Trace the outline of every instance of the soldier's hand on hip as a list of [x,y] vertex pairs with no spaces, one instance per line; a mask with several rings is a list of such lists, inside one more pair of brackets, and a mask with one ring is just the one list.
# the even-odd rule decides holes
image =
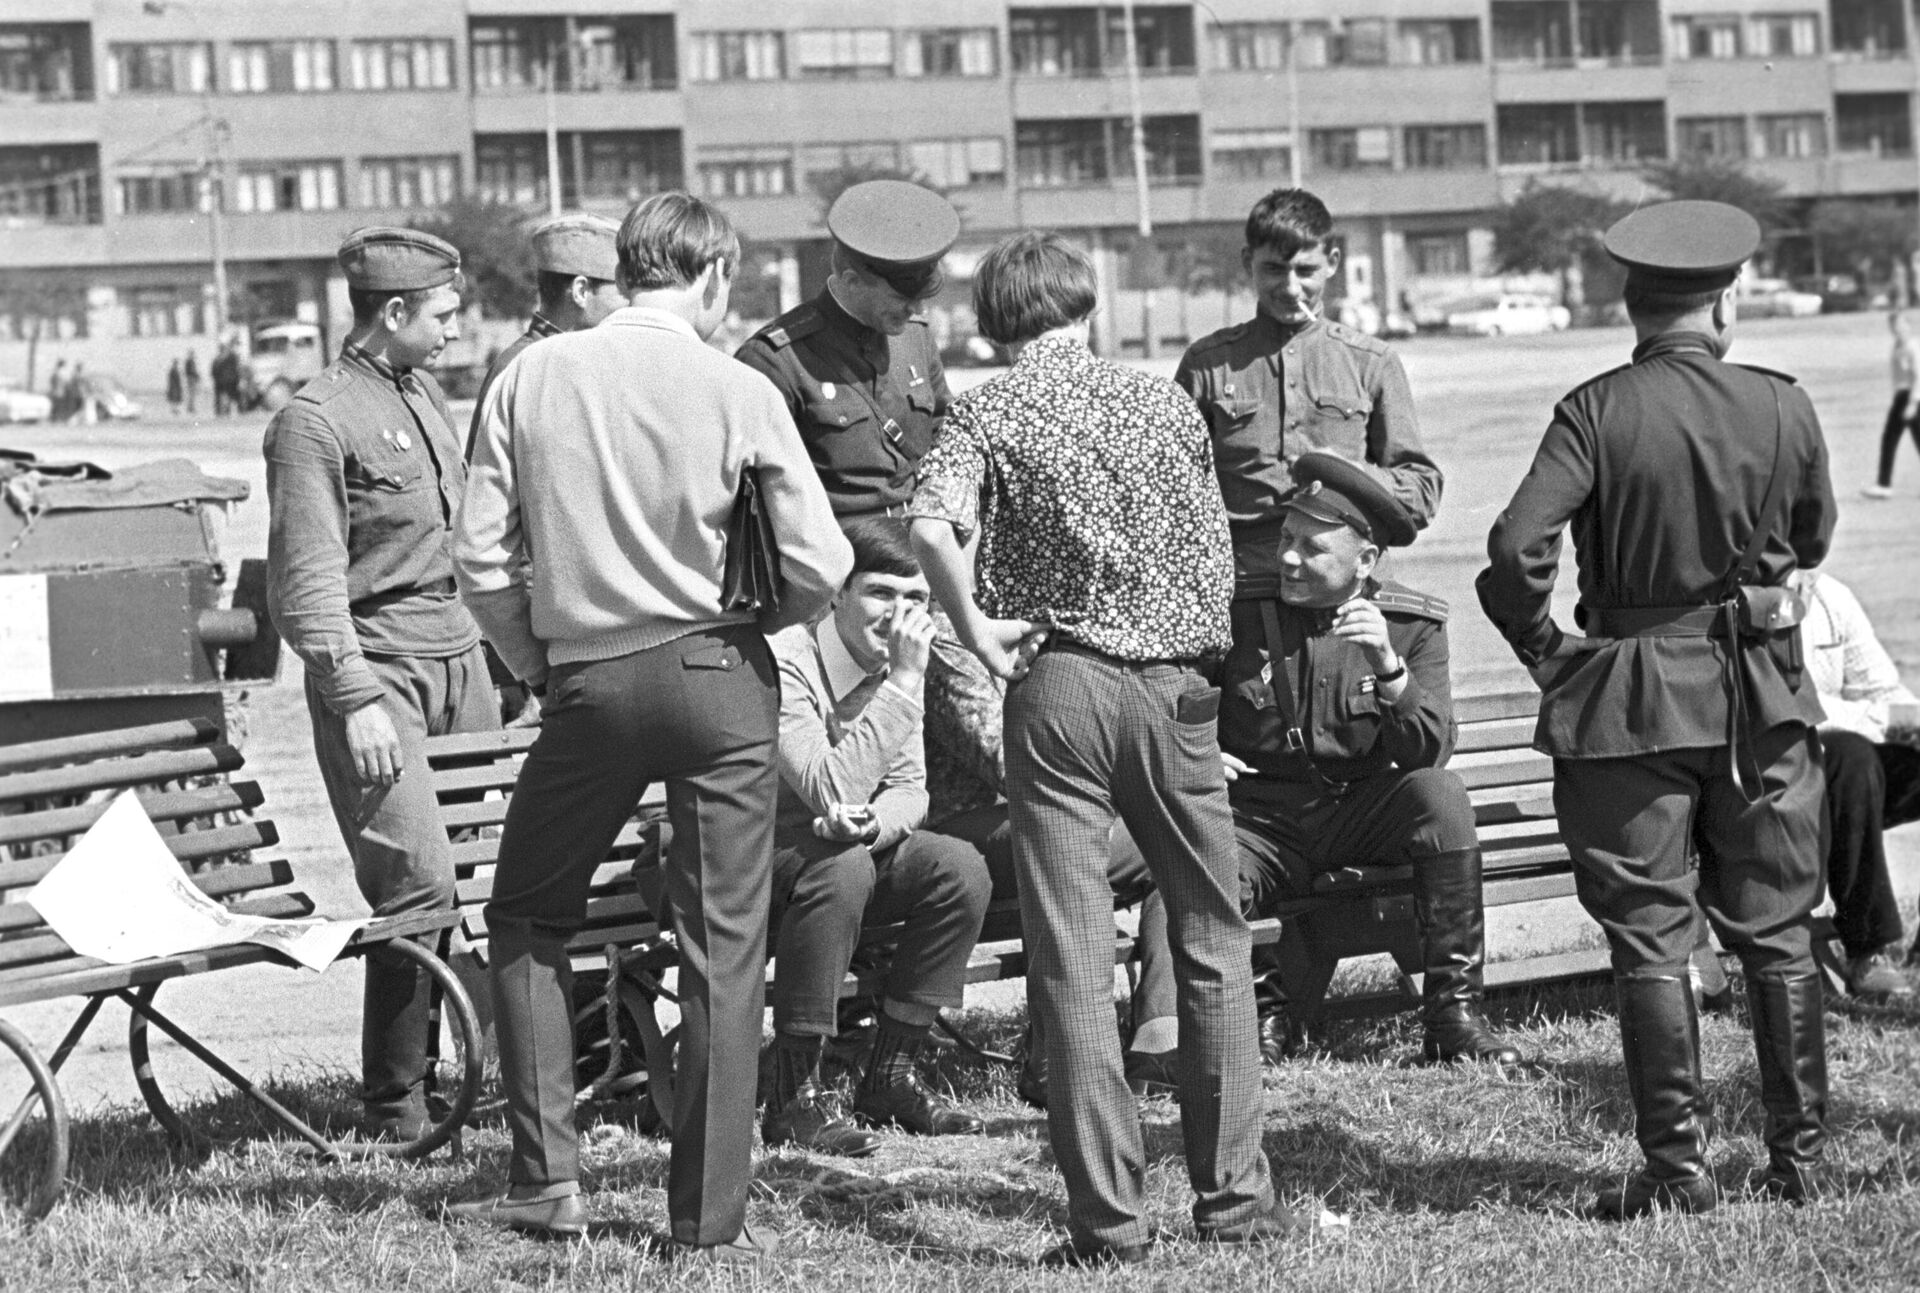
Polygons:
[[925,607],[903,602],[898,605],[894,613],[888,640],[890,675],[896,684],[909,691],[915,690],[924,677],[936,631],[934,622]]
[[1359,646],[1366,656],[1369,665],[1375,673],[1391,673],[1401,664],[1389,636],[1387,621],[1377,605],[1364,598],[1352,598],[1337,608],[1332,631],[1335,637]]
[[398,734],[391,720],[379,703],[375,702],[348,713],[345,720],[345,735],[356,773],[362,783],[384,787],[390,786],[402,776],[404,765]]

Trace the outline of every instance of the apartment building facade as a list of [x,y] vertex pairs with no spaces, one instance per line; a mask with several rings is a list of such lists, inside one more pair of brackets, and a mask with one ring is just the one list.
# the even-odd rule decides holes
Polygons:
[[[1095,247],[1112,291],[1108,343],[1131,350],[1178,341],[1248,304],[1226,295],[1247,207],[1297,171],[1337,212],[1347,244],[1347,296],[1382,306],[1453,290],[1493,271],[1490,213],[1534,180],[1637,195],[1646,163],[1694,152],[1738,157],[1785,182],[1791,195],[1915,196],[1915,22],[1908,0],[1221,0],[1123,5],[957,0],[361,0],[9,0],[0,13],[0,271],[84,281],[84,300],[49,322],[66,341],[178,349],[215,331],[214,263],[224,265],[233,321],[293,316],[340,326],[345,297],[330,255],[351,227],[413,219],[460,191],[545,210],[556,173],[564,205],[617,213],[644,194],[683,186],[725,205],[753,247],[743,299],[761,313],[792,299],[819,274],[821,178],[853,167],[915,171],[950,194],[968,227],[957,265],[1011,228],[1061,228]],[[1132,147],[1135,93],[1143,130],[1150,243],[1143,243]],[[0,301],[0,346],[32,328],[16,298]]]

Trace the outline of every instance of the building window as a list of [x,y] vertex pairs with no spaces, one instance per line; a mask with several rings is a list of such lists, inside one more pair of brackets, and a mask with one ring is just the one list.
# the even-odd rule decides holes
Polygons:
[[236,42],[228,50],[226,89],[230,93],[275,93],[331,91],[335,89],[335,45],[329,40],[283,42]]
[[212,46],[204,43],[171,42],[110,45],[106,66],[107,93],[112,94],[197,94],[212,90]]
[[907,145],[907,157],[911,168],[935,188],[948,189],[975,186],[1004,185],[1006,178],[1006,156],[1005,141],[997,136],[970,138],[915,141]]
[[701,81],[732,81],[782,79],[786,74],[783,33],[776,31],[693,32],[689,45],[689,79]]
[[1912,137],[1908,95],[1904,93],[1836,94],[1834,111],[1836,151],[1843,153],[1861,153],[1879,157],[1906,157],[1912,155]]
[[0,24],[0,98],[24,98],[45,101],[89,100],[93,93],[92,59],[86,23],[70,23],[66,24]]
[[1573,59],[1573,33],[1571,9],[1566,0],[1502,0],[1492,5],[1493,53],[1496,61],[1540,66],[1565,65]]
[[1832,26],[1831,48],[1834,53],[1866,59],[1895,57],[1906,50],[1905,21],[1899,0],[1834,0],[1830,6]]
[[1408,169],[1429,170],[1485,168],[1488,158],[1486,127],[1481,124],[1407,126],[1403,133],[1404,155],[1403,164]]
[[435,207],[450,202],[458,193],[458,159],[451,156],[415,157],[367,158],[361,161],[360,206],[372,208],[392,207],[399,208]]
[[1322,68],[1332,65],[1336,60],[1336,42],[1332,24],[1325,22],[1316,21],[1299,24],[1293,35],[1297,43],[1294,53],[1295,64],[1302,68]]
[[892,32],[885,28],[844,28],[840,29],[808,29],[795,32],[792,37],[794,73],[797,77],[823,79],[856,79],[892,76],[894,64]]
[[578,24],[572,46],[572,67],[562,67],[561,85],[581,90],[671,90],[678,84],[678,61],[674,19],[669,15],[635,15]]
[[205,291],[197,285],[189,286],[137,287],[128,292],[128,317],[129,335],[135,337],[162,337],[202,335],[206,333]]
[[[567,196],[574,200],[610,200],[630,203],[659,192],[680,188],[685,183],[680,133],[674,130],[649,131],[585,132],[578,137],[585,144],[575,152],[584,169]],[[563,166],[563,186],[569,169]],[[562,138],[564,161],[567,137]]]
[[1388,168],[1392,165],[1391,131],[1384,127],[1313,130],[1308,131],[1309,155],[1316,169],[1345,171]]
[[1109,151],[1109,123],[1100,118],[1016,122],[1016,165],[1019,185],[1032,188],[1073,186],[1106,182],[1111,174]]
[[350,47],[350,86],[356,90],[420,90],[453,88],[453,41],[441,39],[396,40],[356,40]]
[[1671,46],[1676,59],[1735,59],[1741,56],[1741,18],[1730,15],[1674,17],[1671,21]]
[[1764,158],[1808,158],[1825,156],[1827,152],[1827,135],[1825,119],[1819,114],[1766,114],[1755,119],[1754,156]]
[[475,142],[475,187],[477,195],[486,200],[523,206],[542,204],[547,201],[547,170],[544,137],[540,135],[519,136],[477,136]]
[[[1013,9],[1009,11],[1009,37],[1014,73],[1037,76],[1099,75],[1125,72],[1127,56],[1126,10],[1119,6],[1084,6],[1052,9]],[[1191,72],[1196,64],[1192,9],[1185,5],[1133,5],[1134,40],[1139,70],[1149,73]]]
[[783,196],[793,192],[793,168],[791,150],[780,148],[747,148],[705,149],[697,166],[701,194],[710,199]]
[[1748,31],[1748,53],[1754,57],[1815,57],[1820,53],[1820,19],[1817,13],[1757,14],[1750,19]]
[[100,166],[97,145],[60,145],[0,146],[0,219],[25,223],[100,223],[101,217]]
[[1336,61],[1348,65],[1382,65],[1388,61],[1389,33],[1388,23],[1382,19],[1351,19],[1345,23],[1338,42]]
[[1632,165],[1666,158],[1668,153],[1664,105],[1660,101],[1588,103],[1582,110],[1583,137],[1582,148],[1584,160],[1590,164],[1613,165]]
[[1399,25],[1401,61],[1415,65],[1437,65],[1481,62],[1482,58],[1480,21],[1472,18],[1446,20],[1402,21]]
[[1289,178],[1292,164],[1292,136],[1289,130],[1215,130],[1209,135],[1209,163],[1213,177],[1220,180],[1246,180],[1279,181]]
[[942,28],[900,32],[898,75],[905,77],[992,77],[998,75],[998,34],[995,28]]
[[243,166],[235,177],[230,205],[233,210],[244,213],[260,213],[285,210],[334,210],[341,206],[341,164],[330,161],[257,163]]
[[897,172],[901,169],[900,146],[893,141],[821,144],[804,147],[798,150],[796,168],[803,184],[816,188],[843,173],[851,172],[866,175],[882,172]]
[[1288,28],[1284,22],[1235,22],[1215,24],[1208,28],[1210,64],[1214,69],[1224,71],[1278,71],[1287,68]]
[[1740,116],[1684,117],[1676,119],[1675,125],[1677,149],[1681,156],[1700,156],[1720,158],[1745,158],[1748,154],[1748,135],[1745,118]]
[[1614,64],[1657,63],[1661,56],[1661,25],[1659,0],[1581,0],[1576,5],[1576,58]]
[[171,168],[156,167],[141,173],[120,173],[114,178],[115,213],[130,216],[134,215],[200,211],[205,209],[203,174],[199,169],[182,164]]
[[1450,232],[1408,234],[1405,241],[1406,249],[1412,272],[1415,276],[1464,276],[1472,273],[1468,237],[1465,231]]
[[564,44],[564,29],[561,24],[535,20],[519,23],[475,23],[470,27],[471,83],[476,91],[535,89],[545,86],[548,67],[557,46]]
[[1502,104],[1497,106],[1497,134],[1499,163],[1506,166],[1554,166],[1576,164],[1580,159],[1578,110],[1574,104]]

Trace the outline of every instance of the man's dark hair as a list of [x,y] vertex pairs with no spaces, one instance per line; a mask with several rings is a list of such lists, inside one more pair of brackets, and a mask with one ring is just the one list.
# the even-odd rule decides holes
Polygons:
[[873,516],[847,522],[842,529],[852,548],[854,559],[850,574],[873,573],[911,579],[923,572],[912,546],[908,524],[902,517]]
[[586,277],[590,290],[597,290],[600,285],[607,281],[587,276],[541,270],[537,274],[537,298],[541,313],[549,316],[565,309],[571,299],[570,289],[576,278]]
[[1326,248],[1332,235],[1333,221],[1329,210],[1317,196],[1305,189],[1283,188],[1270,192],[1255,205],[1247,217],[1244,234],[1246,247],[1250,250],[1269,247],[1287,261],[1306,250]]
[[1097,303],[1097,279],[1092,261],[1086,253],[1055,233],[1027,232],[1008,237],[985,255],[976,267],[973,283],[973,305],[981,334],[1001,345],[1014,345],[1089,317]]
[[1623,302],[1631,319],[1644,322],[1657,322],[1677,317],[1712,305],[1722,294],[1724,287],[1701,291],[1676,293],[1653,290],[1629,277],[1622,295]]
[[649,197],[628,211],[616,238],[620,282],[626,292],[691,286],[713,262],[724,261],[737,269],[741,244],[730,220],[717,208],[687,193],[675,191]]

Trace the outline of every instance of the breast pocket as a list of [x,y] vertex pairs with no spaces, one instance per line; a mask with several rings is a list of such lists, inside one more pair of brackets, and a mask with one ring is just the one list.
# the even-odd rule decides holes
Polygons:
[[856,396],[841,394],[831,399],[820,399],[808,402],[806,406],[807,419],[812,429],[828,434],[839,432],[854,431],[871,428],[872,418],[871,411],[866,402]]
[[[1297,447],[1327,449],[1356,460],[1364,460],[1368,424],[1374,404],[1360,384],[1359,375],[1341,365],[1314,365],[1304,373],[1300,415],[1300,430],[1308,443]],[[1297,446],[1289,445],[1291,455]]]
[[355,536],[353,547],[358,551],[372,545],[402,543],[413,530],[437,521],[427,474],[420,463],[396,455],[389,457],[361,456],[349,460],[346,469],[349,521]]

